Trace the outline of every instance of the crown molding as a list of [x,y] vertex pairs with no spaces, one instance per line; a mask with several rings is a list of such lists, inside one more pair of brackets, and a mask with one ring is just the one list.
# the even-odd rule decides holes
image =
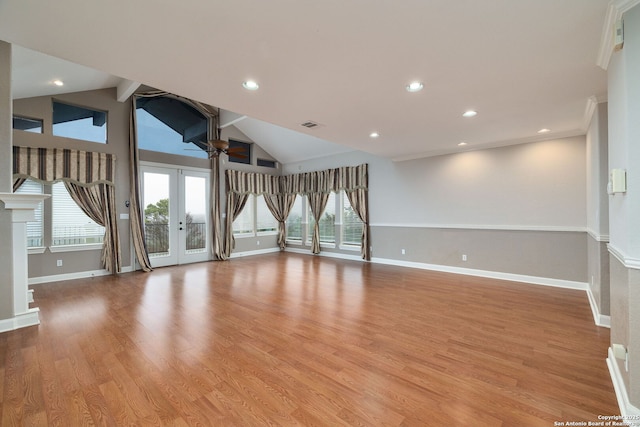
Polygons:
[[476,151],[489,149],[506,147],[536,142],[551,141],[585,135],[585,130],[581,129],[574,129],[566,131],[525,137],[517,139],[505,140],[486,143],[471,144],[463,148],[459,147],[454,147],[442,149],[437,149],[425,152],[390,158],[394,162],[401,162],[452,154],[457,154],[470,151]]
[[623,14],[637,5],[640,4],[640,0],[612,0],[609,4],[606,15],[604,25],[601,36],[600,45],[596,64],[606,71],[608,67],[613,51],[613,37],[616,22],[620,20]]
[[583,118],[583,123],[581,129],[586,133],[588,130],[592,120],[594,114],[597,108],[598,104],[602,103],[607,102],[607,96],[592,96],[588,98],[585,106],[585,110]]

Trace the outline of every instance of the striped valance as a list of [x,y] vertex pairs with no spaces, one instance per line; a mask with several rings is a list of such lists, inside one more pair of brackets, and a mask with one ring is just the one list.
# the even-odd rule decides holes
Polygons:
[[115,155],[103,153],[89,152],[69,149],[24,147],[13,146],[13,178],[29,178],[37,181],[50,183],[60,181],[67,181],[86,186],[101,183],[114,186],[115,172]]
[[307,194],[336,192],[340,190],[351,191],[358,189],[368,189],[368,164],[363,164],[358,166],[346,167],[282,176],[276,176],[232,170],[226,170],[227,186],[227,191],[239,194]]
[[233,170],[226,170],[226,179],[227,191],[238,194],[279,194],[279,176],[275,176],[258,173],[251,173]]

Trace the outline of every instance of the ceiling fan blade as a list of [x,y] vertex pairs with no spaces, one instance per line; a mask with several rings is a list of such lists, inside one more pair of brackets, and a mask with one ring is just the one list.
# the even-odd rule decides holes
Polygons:
[[229,157],[239,158],[243,159],[247,159],[249,157],[243,154],[231,152],[229,152],[227,153]]
[[242,147],[232,147],[225,150],[229,153],[244,153],[246,150]]

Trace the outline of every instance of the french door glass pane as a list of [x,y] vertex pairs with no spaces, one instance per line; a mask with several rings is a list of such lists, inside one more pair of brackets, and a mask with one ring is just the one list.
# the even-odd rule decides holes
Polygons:
[[207,199],[206,190],[206,180],[204,177],[190,176],[185,176],[184,188],[186,225],[186,250],[191,253],[205,251],[206,247],[206,203]]
[[168,174],[144,172],[144,199],[145,209],[144,213],[145,221],[145,234],[147,249],[150,256],[163,256],[170,253],[170,249],[169,228],[170,224],[169,205],[170,178]]

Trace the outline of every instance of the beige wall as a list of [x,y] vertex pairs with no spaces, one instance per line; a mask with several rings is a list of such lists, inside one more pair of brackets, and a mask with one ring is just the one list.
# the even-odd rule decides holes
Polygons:
[[640,175],[638,165],[640,165],[640,122],[638,114],[640,110],[640,81],[637,70],[640,69],[640,4],[623,14],[624,26],[624,49],[613,53],[608,69],[608,115],[609,169],[622,168],[627,170],[627,193],[609,196],[610,262],[611,334],[611,344],[624,344],[629,353],[629,368],[627,372],[622,361],[615,359],[623,378],[630,403],[640,408],[640,220]]
[[[0,40],[0,192],[12,192],[11,168],[12,147],[12,136],[11,132],[12,124],[11,79],[11,45]],[[0,313],[0,320],[13,317],[13,278],[12,231],[11,212],[4,209],[4,204],[0,201]]]
[[588,280],[591,293],[599,314],[604,315],[610,315],[610,301],[609,258],[607,246],[609,239],[609,221],[607,185],[608,181],[608,113],[607,102],[597,104],[586,135],[587,159],[587,227],[589,231],[588,248]]
[[[354,152],[284,166],[284,174],[288,174],[348,165],[369,164],[369,198],[373,258],[405,262],[414,262],[483,270],[587,283],[586,192],[586,146],[584,137],[574,137],[471,152],[466,152],[397,163],[362,152]],[[351,251],[326,250],[357,256]],[[467,255],[467,262],[462,262],[462,253]]]
[[[587,234],[582,232],[534,231],[504,230],[458,229],[407,227],[372,227],[372,240],[374,244],[374,257],[394,260],[489,271],[585,283],[586,282],[587,260]],[[467,261],[462,260],[462,254],[467,255]],[[405,250],[404,256],[401,249]]]
[[[48,96],[14,100],[14,114],[43,119],[43,133],[39,134],[17,130],[13,131],[14,145],[20,146],[70,148],[79,150],[112,153],[116,155],[116,176],[115,180],[116,206],[118,215],[124,213],[128,214],[129,210],[124,203],[129,199],[128,157],[129,121],[129,102],[121,103],[116,100],[116,90],[115,88],[88,92],[78,92],[52,97]],[[52,99],[108,112],[107,133],[108,144],[101,144],[56,136],[52,135]],[[48,249],[42,254],[30,254],[29,259],[29,278],[96,270],[100,270],[100,251],[51,253]],[[119,219],[118,224],[120,231],[123,269],[131,266],[131,253],[129,233],[129,220]],[[45,201],[45,212],[50,213],[51,199]],[[50,215],[45,216],[45,227],[48,228],[50,223]],[[56,267],[56,260],[63,260],[63,267]],[[45,247],[51,243],[45,239]],[[51,234],[45,231],[45,238]],[[47,185],[44,191],[50,191]]]

